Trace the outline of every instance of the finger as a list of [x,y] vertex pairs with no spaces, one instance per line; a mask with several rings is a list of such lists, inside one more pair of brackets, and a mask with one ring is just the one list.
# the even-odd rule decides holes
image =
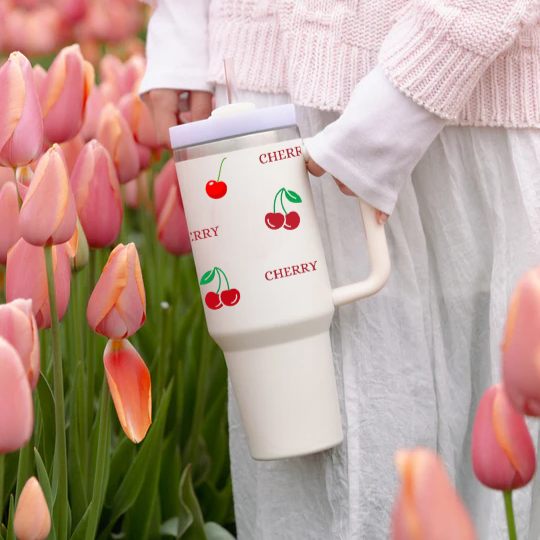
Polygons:
[[321,167],[311,158],[310,158],[307,163],[307,168],[308,170],[313,176],[320,177],[325,174],[326,171]]
[[340,181],[334,177],[333,177],[338,187],[345,195],[352,196],[356,196],[356,195],[353,191]]
[[179,123],[178,115],[179,111],[179,99],[180,91],[169,89],[156,89],[142,95],[142,98],[147,105],[151,113],[159,144],[170,148],[169,128],[174,126]]
[[208,92],[200,91],[191,91],[189,99],[190,109],[192,117],[192,121],[197,121],[206,119],[210,117],[212,110],[212,94]]
[[389,215],[381,211],[377,210],[377,215],[376,213],[377,220],[379,224],[384,225],[387,221],[389,217]]

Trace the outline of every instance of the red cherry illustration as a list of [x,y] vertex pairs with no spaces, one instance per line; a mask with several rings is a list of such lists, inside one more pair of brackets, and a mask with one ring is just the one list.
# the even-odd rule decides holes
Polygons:
[[228,290],[224,290],[221,294],[221,300],[225,306],[234,306],[239,302],[240,298],[240,292],[236,289],[232,289]]
[[213,199],[221,199],[226,195],[227,191],[227,186],[224,182],[220,182],[220,177],[223,164],[226,158],[223,158],[221,163],[218,177],[217,181],[211,180],[206,185],[206,191],[209,197]]
[[276,230],[281,228],[285,222],[285,216],[281,213],[268,213],[265,218],[265,222],[268,227],[273,230]]
[[300,217],[298,213],[296,212],[291,212],[287,214],[285,221],[284,229],[289,230],[293,230],[297,228],[299,226],[300,222]]
[[217,310],[224,306],[223,305],[221,301],[221,300],[219,295],[213,292],[210,292],[206,294],[205,298],[205,302],[208,307],[213,310]]

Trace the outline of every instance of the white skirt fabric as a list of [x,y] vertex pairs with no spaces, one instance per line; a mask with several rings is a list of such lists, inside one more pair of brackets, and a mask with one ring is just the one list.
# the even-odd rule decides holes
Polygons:
[[[399,484],[392,459],[397,448],[423,446],[437,450],[476,523],[479,540],[506,540],[507,533],[502,494],[485,489],[474,477],[471,462],[471,432],[477,406],[485,389],[500,381],[500,344],[503,333],[509,297],[521,274],[540,263],[540,131],[447,127],[433,143],[402,192],[395,211],[386,227],[393,267],[388,286],[377,296],[337,310],[331,332],[346,441],[338,448],[314,456],[262,464],[251,459],[232,391],[229,408],[232,471],[239,540],[386,540],[389,536],[390,515]],[[335,286],[353,282],[369,273],[361,219],[356,201],[342,194],[328,175],[311,181],[332,281]],[[519,540],[540,539],[540,479],[536,479],[531,485],[515,494]],[[313,136],[336,118],[335,114],[299,107],[299,123],[303,138]],[[241,99],[263,107],[289,102],[288,96],[241,93]],[[538,441],[538,422],[529,423],[535,445]],[[219,89],[218,104],[224,103],[224,91]]]

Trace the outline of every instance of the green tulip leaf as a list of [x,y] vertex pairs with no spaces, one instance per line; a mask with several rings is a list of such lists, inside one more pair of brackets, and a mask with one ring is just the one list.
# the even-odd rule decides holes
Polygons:
[[42,373],[39,378],[37,388],[37,397],[39,402],[40,410],[43,421],[43,426],[42,449],[43,459],[47,470],[50,470],[53,460],[54,455],[55,437],[50,435],[55,433],[55,404],[52,390],[46,378]]
[[208,540],[235,540],[234,536],[233,536],[225,529],[219,525],[213,522],[209,522],[204,525],[204,530]]
[[289,190],[285,190],[285,194],[287,199],[292,203],[301,203],[302,201],[301,197],[295,192]]
[[201,285],[206,285],[212,282],[215,276],[216,271],[215,267],[214,269],[209,271],[204,274],[200,282]]
[[193,486],[191,472],[191,465],[187,465],[183,472],[180,484],[180,491],[181,507],[178,524],[177,540],[207,540],[204,528],[204,523],[202,513]]
[[8,523],[6,540],[16,540],[14,529],[14,515],[15,509],[14,498],[12,494],[10,497]]

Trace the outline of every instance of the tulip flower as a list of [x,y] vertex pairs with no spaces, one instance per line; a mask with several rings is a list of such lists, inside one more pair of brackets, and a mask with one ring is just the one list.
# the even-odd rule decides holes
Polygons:
[[89,257],[89,246],[81,224],[79,218],[77,221],[77,228],[71,240],[66,245],[66,250],[71,260],[71,267],[73,272],[78,272],[88,265]]
[[41,65],[37,64],[33,68],[33,75],[36,88],[39,95],[47,77],[47,72]]
[[81,131],[84,141],[88,141],[96,137],[98,124],[102,109],[108,103],[115,103],[119,97],[117,89],[109,82],[105,81],[98,86],[94,86],[91,91],[88,99],[86,105],[84,122]]
[[43,116],[45,138],[49,141],[55,143],[65,142],[75,137],[81,128],[87,98],[94,83],[94,68],[90,63],[84,60],[80,51],[79,45],[75,44],[65,48],[58,54],[48,71],[47,76],[40,91],[40,98]]
[[88,5],[88,13],[85,19],[85,25],[87,28],[88,36],[98,41],[110,43],[121,43],[128,38],[136,34],[141,28],[143,20],[140,10],[134,8],[130,3],[116,0],[93,0]]
[[164,205],[157,223],[157,230],[158,240],[169,253],[178,256],[187,254],[191,252],[191,243],[183,206],[178,185],[176,184],[171,187],[167,200]]
[[38,382],[40,371],[40,348],[37,323],[32,310],[32,301],[25,299],[17,299],[7,304],[0,305],[0,336],[7,340],[16,350],[21,360],[29,382],[31,389],[34,390]]
[[150,168],[152,160],[152,152],[148,147],[137,144],[137,148],[138,152],[139,160],[140,171],[144,171],[149,168]]
[[64,156],[68,171],[69,175],[71,175],[73,171],[76,162],[84,146],[85,142],[81,135],[77,135],[72,139],[59,145],[61,149]]
[[142,442],[152,422],[151,380],[149,370],[141,357],[133,346],[126,340],[109,340],[104,353],[104,365],[109,387],[121,426],[129,439],[136,443]]
[[402,486],[394,508],[392,520],[392,540],[476,540],[477,538],[471,518],[451,483],[438,456],[429,449],[419,448],[411,451],[401,450],[396,454],[396,464],[401,477]]
[[124,201],[127,206],[133,209],[137,209],[142,205],[150,212],[150,201],[148,197],[148,177],[146,172],[141,172],[137,178],[127,183],[123,187]]
[[8,252],[14,244],[18,241],[21,236],[19,224],[19,211],[17,190],[14,182],[8,182],[0,188],[0,265],[5,265]]
[[14,531],[18,540],[44,540],[48,537],[51,527],[51,518],[48,506],[43,491],[36,477],[31,477],[26,483],[20,495],[15,514],[14,521]]
[[14,347],[0,336],[0,410],[4,414],[0,414],[0,454],[10,453],[21,448],[29,441],[32,434],[34,421],[33,414],[33,404],[30,386],[20,358]]
[[[24,239],[20,239],[8,253],[6,269],[6,297],[8,302],[21,298],[32,300],[32,307],[39,329],[51,328],[51,320],[44,249],[28,244]],[[64,245],[53,246],[53,261],[57,303],[59,319],[62,319],[66,312],[69,299],[71,274],[69,258]]]
[[15,176],[12,168],[10,167],[0,167],[0,190],[3,186],[3,185],[9,182],[14,182],[15,180]]
[[27,166],[18,167],[16,171],[16,179],[17,187],[21,200],[24,201],[34,173],[30,165],[25,165]]
[[43,138],[43,125],[39,100],[30,63],[23,54],[16,52],[11,54],[8,60],[0,69],[0,164],[11,167],[25,165],[31,162],[41,151]]
[[101,248],[113,244],[120,232],[123,216],[123,205],[118,180],[112,159],[106,149],[98,141],[93,140],[86,144],[77,161],[71,180],[79,218],[90,248]]
[[484,394],[478,408],[472,436],[472,461],[475,474],[481,483],[493,489],[504,491],[509,491],[523,487],[529,483],[534,476],[536,464],[535,449],[524,418],[514,410],[507,397],[502,385],[495,385]]
[[30,184],[20,211],[20,226],[22,237],[29,243],[36,246],[53,245],[61,244],[69,241],[75,230],[77,216],[75,202],[69,183],[69,178],[62,151],[58,145],[54,145],[40,160]]
[[101,113],[97,131],[97,139],[110,153],[117,171],[119,180],[121,184],[125,183],[135,178],[139,172],[140,164],[137,146],[127,122],[119,111],[113,104],[110,103],[105,105]]
[[160,147],[154,127],[150,112],[145,103],[140,99],[136,93],[130,93],[122,97],[118,105],[118,107],[127,121],[137,143],[146,147],[153,149],[157,149]]
[[505,336],[502,346],[502,366],[504,386],[509,399],[515,409],[522,414],[531,416],[540,417],[540,370],[537,352],[540,347],[540,266],[527,272],[519,282],[514,292],[510,305]]
[[134,243],[126,245],[120,244],[113,250],[98,282],[89,300],[87,312],[88,323],[95,332],[111,339],[124,339],[131,336],[144,324],[146,317],[146,300],[143,279],[138,254]]
[[163,167],[156,177],[154,184],[154,206],[156,218],[156,222],[158,220],[162,210],[168,198],[171,189],[174,185],[178,185],[178,179],[176,171],[176,167],[173,159],[169,159]]

